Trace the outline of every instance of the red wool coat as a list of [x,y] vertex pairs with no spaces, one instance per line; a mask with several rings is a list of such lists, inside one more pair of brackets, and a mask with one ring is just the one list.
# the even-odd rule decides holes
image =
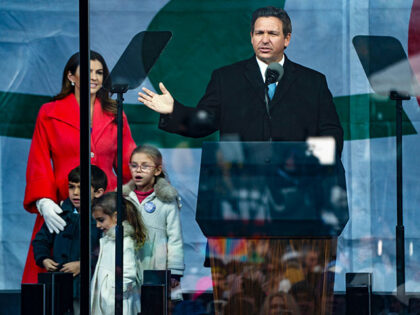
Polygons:
[[[26,187],[24,201],[24,208],[29,212],[37,214],[31,240],[32,241],[44,222],[36,207],[35,202],[42,198],[49,198],[58,203],[68,197],[68,184],[67,177],[69,172],[80,164],[80,108],[73,93],[63,99],[44,104],[39,111],[35,127],[28,159],[26,178]],[[93,113],[91,139],[91,164],[98,166],[106,173],[108,180],[107,191],[115,190],[117,182],[114,172],[117,164],[117,126],[114,122],[114,116],[103,111],[99,100],[96,99]],[[127,182],[131,178],[128,164],[131,153],[136,146],[131,133],[125,114],[123,120],[123,182]],[[31,243],[29,250],[23,275],[22,283],[37,283],[37,276],[39,272],[46,272],[41,268],[36,266]]]

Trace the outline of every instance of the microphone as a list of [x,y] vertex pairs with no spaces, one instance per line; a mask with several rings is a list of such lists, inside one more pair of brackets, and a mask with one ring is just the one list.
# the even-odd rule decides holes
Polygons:
[[265,77],[266,77],[265,84],[267,86],[270,84],[274,83],[279,82],[282,77],[284,73],[284,69],[283,66],[276,62],[274,62],[269,64],[266,70]]
[[[284,73],[284,69],[283,66],[276,62],[274,62],[269,64],[266,70],[265,75],[265,100],[266,112],[269,119],[271,121],[270,106],[270,100],[268,94],[268,86],[273,83],[279,82],[282,77]],[[269,140],[270,141],[272,141],[272,139],[271,122],[269,128],[268,132]]]

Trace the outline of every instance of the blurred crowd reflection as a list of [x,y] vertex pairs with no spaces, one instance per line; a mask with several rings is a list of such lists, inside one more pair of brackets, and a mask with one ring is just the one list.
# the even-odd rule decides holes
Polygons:
[[332,240],[273,240],[269,239],[233,240],[212,239],[210,242],[211,254],[213,289],[215,301],[214,306],[216,314],[331,314],[333,307],[333,293],[334,275],[329,269],[334,263],[334,245]]

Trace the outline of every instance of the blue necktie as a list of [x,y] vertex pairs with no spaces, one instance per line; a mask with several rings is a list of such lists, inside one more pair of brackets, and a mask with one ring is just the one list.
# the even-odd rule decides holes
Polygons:
[[268,85],[268,95],[270,100],[272,100],[273,96],[274,96],[276,87],[276,83],[272,83]]

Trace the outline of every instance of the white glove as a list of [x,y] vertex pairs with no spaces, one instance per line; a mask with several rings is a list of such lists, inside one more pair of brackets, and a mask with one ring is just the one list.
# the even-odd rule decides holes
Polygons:
[[50,233],[54,232],[58,234],[65,229],[66,223],[58,214],[62,213],[62,209],[52,200],[48,198],[43,198],[36,201],[36,206],[39,212],[44,218],[46,224]]

